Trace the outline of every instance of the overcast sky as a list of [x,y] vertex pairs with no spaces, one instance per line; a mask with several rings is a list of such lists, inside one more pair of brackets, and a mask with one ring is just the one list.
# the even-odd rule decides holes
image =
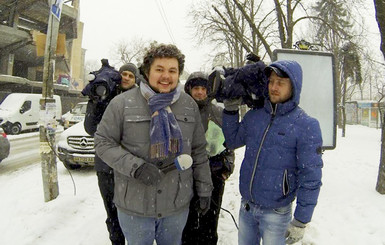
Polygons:
[[[192,40],[192,29],[188,27],[191,22],[186,18],[192,0],[141,0],[136,1],[112,0],[108,1],[102,0],[82,0],[80,3],[80,18],[84,24],[83,42],[82,46],[86,49],[86,60],[106,58],[112,59],[112,53],[111,49],[113,45],[121,40],[125,40],[129,41],[133,38],[142,38],[145,40],[155,40],[161,43],[175,43],[180,50],[186,55],[186,71],[191,72],[201,69],[202,65],[207,60],[204,53],[208,53],[209,49],[195,46],[195,41]],[[161,12],[162,10],[169,26],[170,31],[167,30],[165,22],[162,17]]]
[[[80,18],[84,24],[83,42],[82,46],[86,49],[86,60],[94,60],[98,61],[102,58],[107,58],[112,60],[113,48],[115,44],[122,40],[130,41],[134,38],[148,40],[155,40],[161,43],[175,43],[186,56],[186,62],[185,69],[188,73],[199,70],[203,70],[211,64],[206,64],[209,59],[208,55],[212,50],[208,47],[196,46],[196,42],[193,38],[194,34],[191,25],[191,20],[187,15],[192,3],[200,0],[111,0],[107,1],[103,0],[80,0]],[[371,44],[371,48],[379,55],[379,31],[375,20],[373,2],[372,0],[364,0],[366,4],[363,4],[360,8],[360,12],[364,12],[367,18],[362,24],[360,18],[354,18],[362,26],[368,27],[370,33],[366,36]],[[299,39],[306,38],[305,30],[298,29],[295,38]],[[168,22],[169,30],[167,28],[165,22]]]

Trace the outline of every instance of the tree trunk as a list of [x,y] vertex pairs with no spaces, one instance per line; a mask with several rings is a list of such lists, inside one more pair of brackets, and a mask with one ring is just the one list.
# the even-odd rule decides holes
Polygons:
[[385,60],[385,1],[383,0],[374,0],[376,14],[376,18],[380,32],[381,36],[381,47],[380,47],[383,54]]
[[[382,128],[381,149],[380,163],[378,177],[376,186],[376,190],[381,194],[385,194],[385,123],[382,123]],[[376,13],[376,17],[379,28],[381,35],[381,50],[385,60],[385,1],[383,0],[374,0],[375,7]],[[383,122],[385,122],[385,118],[384,117]]]
[[346,113],[345,109],[346,101],[346,96],[347,80],[345,79],[341,79],[343,88],[342,91],[341,111],[342,127],[342,137],[345,137],[346,133]]
[[[381,144],[381,148],[380,163],[378,177],[376,186],[376,190],[381,194],[385,194],[385,123],[383,123],[382,126]],[[385,121],[385,118],[382,120]]]

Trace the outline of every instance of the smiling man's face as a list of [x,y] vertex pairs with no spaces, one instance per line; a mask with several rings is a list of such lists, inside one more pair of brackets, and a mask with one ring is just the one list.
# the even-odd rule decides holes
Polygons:
[[156,58],[153,62],[150,68],[148,76],[149,83],[151,87],[155,92],[164,93],[168,93],[172,91],[177,87],[179,79],[179,64],[177,58]]

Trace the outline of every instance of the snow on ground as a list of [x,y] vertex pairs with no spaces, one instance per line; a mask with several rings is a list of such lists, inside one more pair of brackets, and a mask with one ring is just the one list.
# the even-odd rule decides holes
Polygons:
[[[60,195],[54,201],[44,202],[42,181],[40,164],[38,163],[4,175],[0,173],[0,231],[0,245],[48,245],[57,244],[86,245],[90,244],[95,245],[110,244],[104,222],[105,218],[105,213],[97,184],[97,179],[93,168],[71,171],[76,187],[76,193],[69,173],[58,160],[58,175]],[[356,125],[347,127],[347,138],[341,138],[338,130],[337,149],[324,152],[323,184],[319,200],[312,221],[308,226],[303,241],[296,244],[311,245],[360,244],[385,245],[385,196],[378,194],[375,190],[377,178],[380,154],[380,140],[381,130]],[[225,193],[222,207],[230,211],[238,223],[238,213],[240,198],[238,187],[239,168],[243,155],[244,148],[236,150],[237,166],[234,173],[226,183]],[[219,244],[226,245],[237,245],[237,229],[230,215],[222,210],[220,217],[219,234]]]

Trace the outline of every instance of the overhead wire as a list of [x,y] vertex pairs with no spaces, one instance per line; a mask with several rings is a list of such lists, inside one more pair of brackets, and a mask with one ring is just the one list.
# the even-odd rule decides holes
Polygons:
[[[172,30],[168,21],[167,16],[163,7],[162,1],[160,0],[155,0],[158,10],[162,18],[164,24],[171,40],[174,45],[176,45],[176,43]],[[189,71],[187,67],[185,65],[184,70],[186,70],[188,74],[189,72]]]
[[161,15],[162,18],[168,33],[171,40],[174,45],[176,44],[175,39],[174,37],[170,26],[166,15],[162,4],[161,0],[155,0],[155,1],[157,5],[158,10]]

